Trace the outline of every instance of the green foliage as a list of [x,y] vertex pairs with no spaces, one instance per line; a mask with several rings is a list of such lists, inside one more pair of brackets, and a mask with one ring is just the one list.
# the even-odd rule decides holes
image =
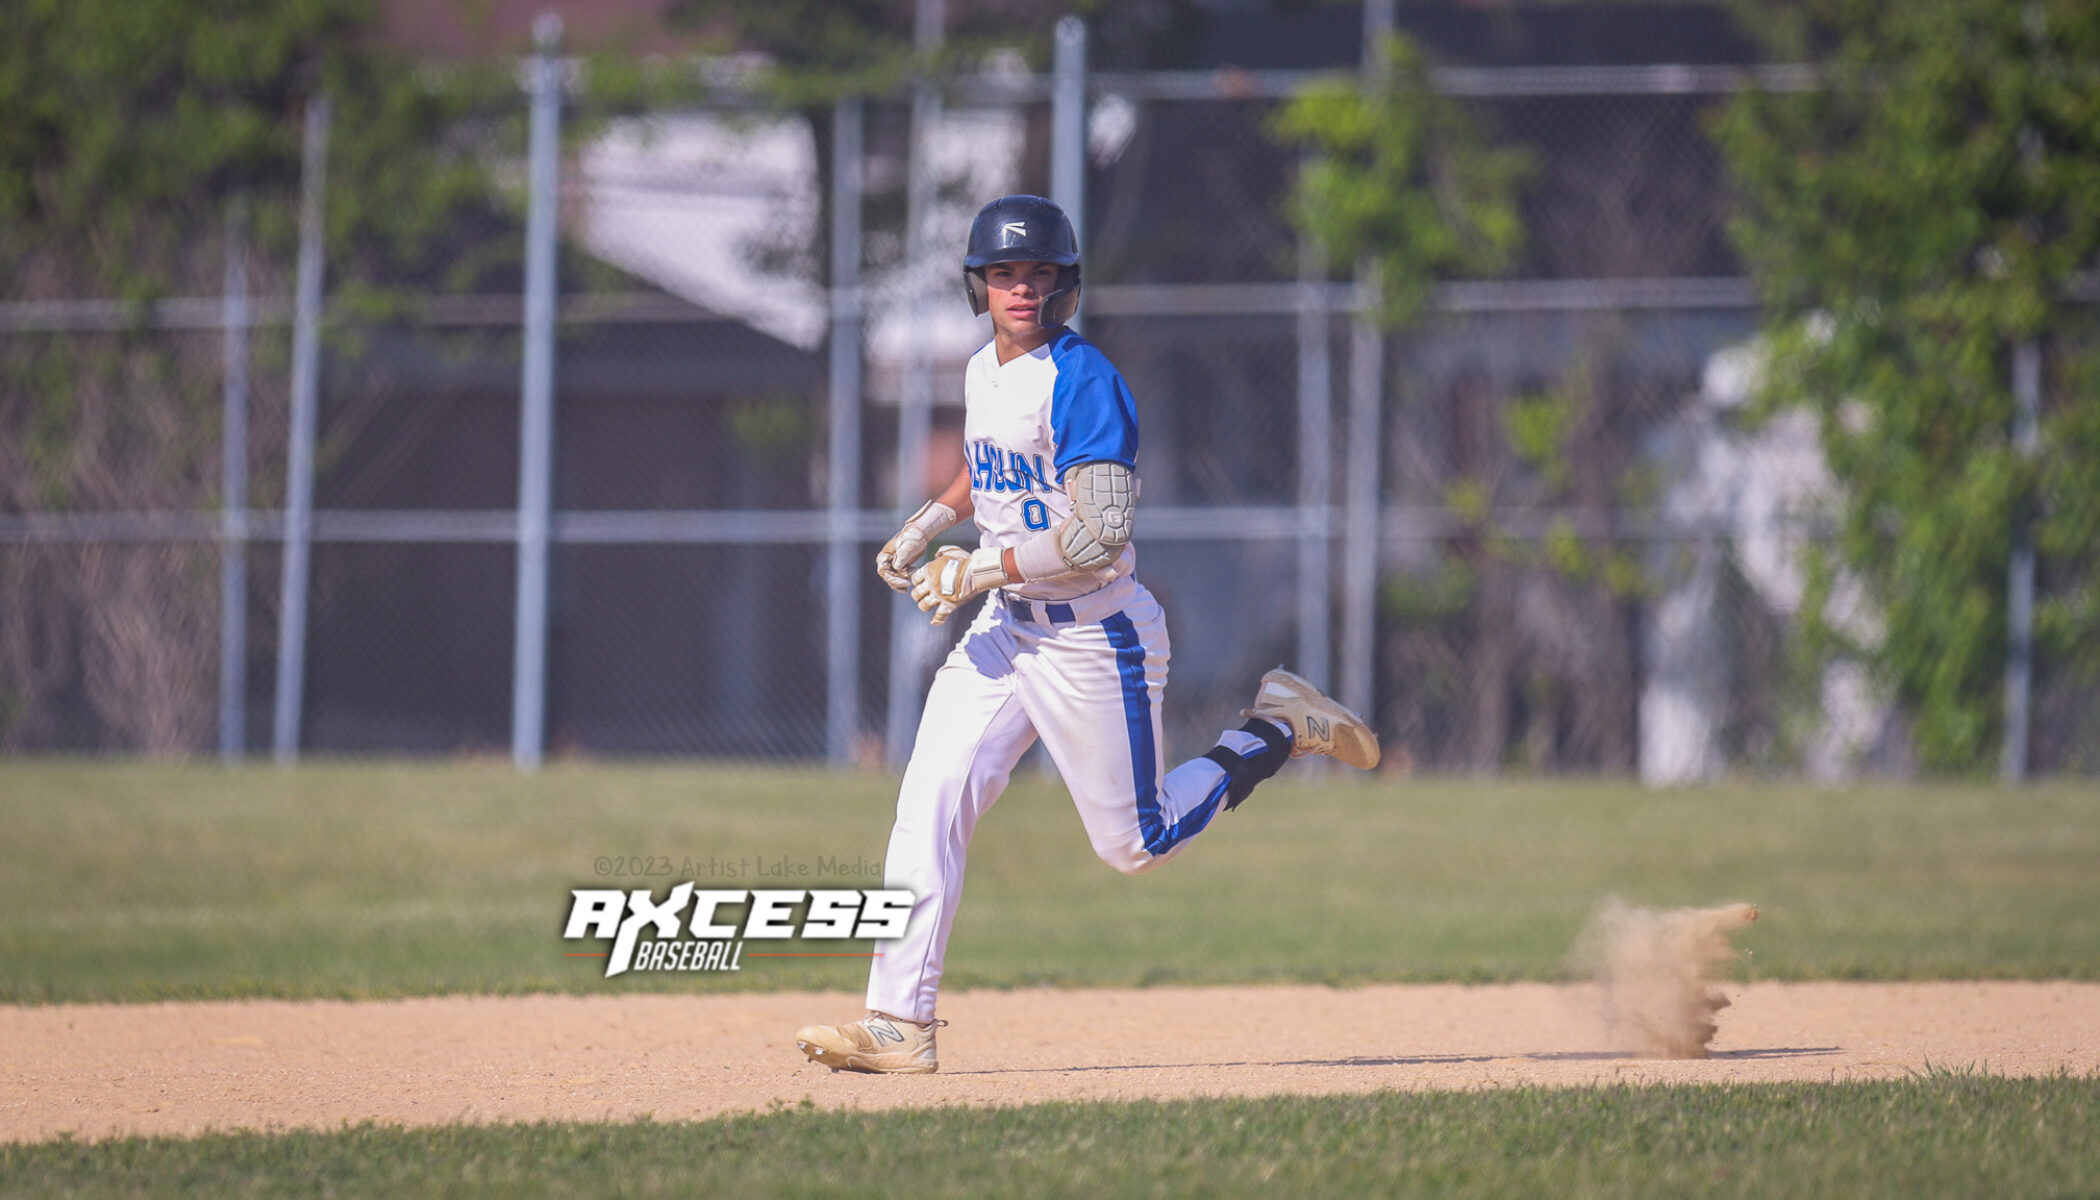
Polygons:
[[[1618,338],[1608,335],[1581,346],[1559,386],[1519,395],[1499,410],[1501,429],[1513,458],[1526,470],[1502,480],[1496,505],[1512,505],[1534,510],[1579,509],[1602,521],[1615,510],[1633,507],[1628,496],[1646,483],[1637,464],[1626,463],[1627,449],[1617,441],[1588,436],[1613,424],[1612,374],[1607,368]],[[1580,530],[1567,515],[1553,517],[1535,545],[1501,536],[1489,542],[1507,561],[1522,566],[1545,568],[1572,582],[1601,585],[1614,597],[1636,597],[1646,590],[1646,577],[1631,549],[1616,544],[1604,530]],[[1474,520],[1485,520],[1494,505],[1486,505]]]
[[[328,283],[356,305],[372,291],[405,286],[467,290],[517,270],[522,190],[501,199],[492,187],[491,163],[522,156],[528,112],[510,59],[424,68],[380,46],[374,0],[149,0],[145,2],[26,0],[9,13],[16,35],[0,42],[0,105],[12,115],[0,132],[0,262],[14,268],[12,287],[36,298],[117,294],[134,299],[217,291],[221,266],[215,234],[231,197],[246,197],[266,275],[285,276],[295,235],[304,113],[313,96],[326,93],[333,107],[328,163]],[[699,86],[662,70],[608,58],[589,64],[591,116],[630,111],[662,96],[695,94]]]
[[758,4],[724,0],[676,0],[666,15],[672,23],[699,29],[727,29],[738,48],[763,53],[773,61],[764,83],[784,108],[822,110],[842,96],[894,89],[907,78],[912,64],[913,6],[903,0],[787,0]]
[[[506,72],[466,66],[435,76],[374,48],[378,8],[368,0],[83,2],[31,0],[11,13],[25,35],[0,40],[0,108],[22,117],[0,126],[0,257],[11,294],[30,300],[218,294],[224,276],[223,232],[233,209],[251,258],[249,286],[264,294],[289,292],[307,107],[324,91],[334,105],[328,167],[328,285],[344,311],[375,311],[375,297],[406,284],[466,289],[515,268],[518,255],[489,181],[489,160],[522,144],[522,102]],[[5,499],[19,505],[193,509],[210,504],[216,476],[218,348],[208,340],[143,329],[16,343],[0,363],[0,463],[16,465]]]
[[768,67],[756,80],[777,107],[819,116],[841,97],[865,95],[895,95],[920,74],[937,81],[978,65],[987,49],[1018,49],[1040,64],[1047,59],[1050,32],[1057,19],[1076,8],[1083,16],[1108,6],[1098,0],[1073,5],[1027,0],[1006,0],[991,4],[947,5],[939,49],[926,56],[915,49],[916,0],[688,0],[674,0],[665,15],[672,25],[718,34],[737,49],[766,55]]
[[1488,146],[1467,108],[1429,89],[1427,63],[1411,42],[1397,35],[1390,40],[1390,75],[1372,89],[1348,78],[1312,83],[1275,115],[1273,135],[1308,152],[1289,202],[1293,224],[1316,239],[1332,263],[1368,258],[1378,265],[1385,320],[1397,326],[1418,316],[1436,280],[1498,272],[1509,262],[1524,238],[1516,196],[1534,168],[1523,149]]
[[2084,1078],[2002,1079],[1967,1070],[1929,1070],[1909,1080],[1821,1083],[1495,1088],[1471,1092],[1267,1097],[822,1111],[809,1102],[694,1123],[558,1123],[412,1128],[371,1124],[336,1129],[0,1146],[0,1173],[22,1194],[81,1196],[329,1196],[676,1197],[699,1195],[806,1197],[1187,1196],[1639,1197],[2088,1195],[2100,1181],[2100,1155],[2088,1133],[2100,1118],[2100,1093]]
[[[526,109],[507,64],[425,72],[381,48],[374,0],[27,0],[9,7],[0,68],[0,297],[34,301],[147,300],[221,293],[230,236],[245,244],[250,294],[279,297],[291,292],[306,112],[317,94],[333,101],[327,206],[327,281],[333,314],[380,309],[377,297],[405,287],[472,289],[517,273],[519,223],[491,185],[489,164],[520,157]],[[196,512],[217,501],[222,356],[216,332],[157,328],[143,320],[109,331],[9,338],[0,349],[0,508]],[[32,715],[53,691],[76,686],[110,729],[149,754],[199,750],[211,729],[217,590],[187,550],[95,548],[10,555],[0,562],[0,606],[27,634],[0,640],[0,705]],[[281,330],[254,331],[253,406],[265,415],[282,403]]]
[[1513,452],[1539,472],[1544,482],[1556,489],[1567,486],[1569,467],[1565,454],[1567,439],[1575,417],[1574,406],[1569,396],[1548,392],[1518,396],[1502,411],[1503,423]]
[[[1913,717],[1916,745],[1929,768],[1961,771],[1983,766],[2000,738],[2008,554],[2020,521],[2031,514],[2055,594],[2044,601],[2043,633],[2058,648],[2100,641],[2092,532],[2100,481],[2091,464],[2100,393],[2071,383],[2090,376],[2090,343],[2072,338],[2071,283],[2100,254],[2100,8],[2075,0],[2011,4],[1990,0],[1927,0],[1890,6],[1847,0],[1800,0],[1760,8],[1760,25],[1785,49],[1818,51],[1822,86],[1793,94],[1746,93],[1730,106],[1716,129],[1741,184],[1743,209],[1734,229],[1768,305],[1766,404],[1807,406],[1820,416],[1825,453],[1845,492],[1836,557],[1870,587],[1881,627],[1854,646],[1871,657]],[[2012,444],[2011,346],[2033,338],[2049,363],[2040,463],[2027,462]],[[1843,622],[1818,607],[1811,619]]]
[[727,406],[724,416],[731,432],[746,455],[757,460],[778,463],[807,448],[818,434],[805,399],[792,395],[746,397]]
[[[9,7],[9,37],[0,40],[0,108],[11,115],[0,127],[0,217],[19,232],[61,242],[67,256],[88,255],[85,265],[103,282],[131,284],[135,296],[154,280],[149,268],[176,261],[194,233],[159,220],[171,210],[189,211],[199,198],[223,195],[236,180],[260,188],[289,186],[297,172],[297,124],[287,120],[309,91],[324,48],[353,34],[371,9],[363,0],[308,0],[210,4],[189,0],[25,0]],[[29,250],[10,236],[7,250],[21,255]]]
[[1463,561],[1446,559],[1427,572],[1391,574],[1380,582],[1380,611],[1382,616],[1413,626],[1449,620],[1460,616],[1475,602],[1478,584],[1475,572]]

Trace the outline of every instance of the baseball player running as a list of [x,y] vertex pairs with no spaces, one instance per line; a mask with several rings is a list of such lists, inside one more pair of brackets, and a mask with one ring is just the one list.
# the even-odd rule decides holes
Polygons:
[[[909,889],[916,898],[905,932],[872,961],[864,1019],[841,1025],[805,1027],[795,1041],[808,1058],[832,1068],[877,1073],[936,1072],[936,999],[974,827],[1001,794],[1022,755],[1039,736],[1068,787],[1096,854],[1120,872],[1135,874],[1163,864],[1292,757],[1320,753],[1366,770],[1379,761],[1377,738],[1361,718],[1284,669],[1264,674],[1246,722],[1201,756],[1167,770],[1161,761],[1162,701],[1171,654],[1160,605],[1136,577],[1137,416],[1127,383],[1099,350],[1065,326],[1078,307],[1081,271],[1076,235],[1064,212],[1044,198],[1018,194],[990,202],[975,218],[962,266],[973,313],[991,313],[994,339],[968,361],[965,378],[966,468],[942,494],[919,509],[877,555],[877,573],[941,624],[979,594],[992,594],[934,678],[903,781],[886,860],[887,887]],[[936,536],[970,516],[980,529],[979,549],[944,547],[913,569]]]

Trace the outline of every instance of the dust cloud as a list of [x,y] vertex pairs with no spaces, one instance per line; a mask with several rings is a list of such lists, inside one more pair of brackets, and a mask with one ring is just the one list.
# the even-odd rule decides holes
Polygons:
[[1757,908],[1740,903],[1708,908],[1661,910],[1641,908],[1610,900],[1597,912],[1578,939],[1571,961],[1601,987],[1605,1016],[1622,1048],[1641,1057],[1684,1059],[1705,1057],[1717,1029],[1716,1014],[1730,1002],[1709,980],[1709,971],[1735,956],[1729,935],[1757,920]]

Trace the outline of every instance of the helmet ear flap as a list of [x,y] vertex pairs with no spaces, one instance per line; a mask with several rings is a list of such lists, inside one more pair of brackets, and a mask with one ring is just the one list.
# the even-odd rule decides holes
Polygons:
[[1067,286],[1060,288],[1056,294],[1050,298],[1045,306],[1042,323],[1046,328],[1067,325],[1075,314],[1079,304],[1081,285],[1074,272],[1073,277]]
[[1060,267],[1057,289],[1046,299],[1041,323],[1046,327],[1062,326],[1068,323],[1076,313],[1081,294],[1081,272],[1077,265]]
[[968,298],[973,316],[981,316],[989,310],[988,287],[984,274],[981,269],[966,268],[963,273]]

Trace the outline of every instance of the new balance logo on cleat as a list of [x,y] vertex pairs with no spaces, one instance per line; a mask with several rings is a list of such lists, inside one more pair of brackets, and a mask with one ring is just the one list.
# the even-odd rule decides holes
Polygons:
[[1381,759],[1377,736],[1360,716],[1336,702],[1304,679],[1280,667],[1263,675],[1255,706],[1242,713],[1286,726],[1293,735],[1292,757],[1319,753],[1360,769],[1373,769]]
[[914,1023],[871,1012],[862,1020],[839,1026],[809,1026],[796,1033],[796,1046],[811,1060],[837,1071],[842,1070],[868,1073],[934,1073],[939,1069],[934,1032],[943,1022]]

